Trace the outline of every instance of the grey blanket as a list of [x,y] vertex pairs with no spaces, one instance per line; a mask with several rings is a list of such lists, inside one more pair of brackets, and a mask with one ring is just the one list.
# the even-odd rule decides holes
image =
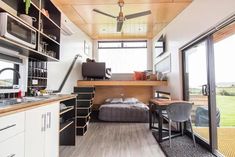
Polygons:
[[99,109],[99,119],[104,121],[108,121],[125,122],[148,122],[149,116],[149,107],[142,103],[138,103],[136,104],[103,104]]

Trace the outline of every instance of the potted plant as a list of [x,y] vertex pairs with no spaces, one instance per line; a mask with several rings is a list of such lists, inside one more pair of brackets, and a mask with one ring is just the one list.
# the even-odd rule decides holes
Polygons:
[[25,4],[25,12],[28,16],[30,6],[31,4],[31,0],[23,0]]
[[34,21],[35,22],[38,20],[34,17],[32,17],[28,15],[29,13],[29,9],[31,4],[31,0],[23,0],[23,1],[25,4],[25,14],[20,14],[20,18],[22,19],[30,25],[32,26]]

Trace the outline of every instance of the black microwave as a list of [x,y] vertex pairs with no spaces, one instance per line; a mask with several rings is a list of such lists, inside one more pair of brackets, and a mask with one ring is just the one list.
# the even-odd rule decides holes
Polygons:
[[1,22],[0,29],[0,36],[2,36],[8,39],[21,44],[28,47],[35,49],[36,47],[36,30],[33,29],[29,26],[11,15],[5,12],[1,12],[3,13],[0,13],[0,24]]

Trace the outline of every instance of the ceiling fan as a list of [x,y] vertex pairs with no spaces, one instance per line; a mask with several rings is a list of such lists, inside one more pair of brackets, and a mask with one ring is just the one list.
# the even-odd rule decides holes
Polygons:
[[118,2],[119,8],[120,6],[120,11],[118,16],[114,16],[110,14],[104,12],[97,9],[93,9],[93,11],[103,15],[108,16],[112,18],[115,18],[117,21],[117,32],[121,32],[124,21],[130,19],[137,18],[143,16],[145,16],[151,14],[151,10],[141,12],[127,15],[124,16],[122,9],[124,6],[124,2],[123,0],[119,0]]

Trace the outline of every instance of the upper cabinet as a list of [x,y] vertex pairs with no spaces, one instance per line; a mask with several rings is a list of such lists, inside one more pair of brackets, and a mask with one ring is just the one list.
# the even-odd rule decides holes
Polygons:
[[[0,47],[4,47],[21,54],[33,58],[44,61],[58,61],[60,54],[60,43],[61,17],[61,13],[50,0],[31,0],[28,10],[24,1],[25,0],[0,0],[0,14],[6,12],[14,19],[10,22],[9,20],[4,21],[0,17],[0,23],[6,22],[7,27],[5,28],[0,28]],[[9,35],[4,35],[7,33],[1,33],[3,29],[6,29]],[[31,43],[35,41],[35,46],[29,46],[27,43],[33,44]],[[22,24],[25,27],[21,27]],[[11,34],[11,37],[8,36]]]

